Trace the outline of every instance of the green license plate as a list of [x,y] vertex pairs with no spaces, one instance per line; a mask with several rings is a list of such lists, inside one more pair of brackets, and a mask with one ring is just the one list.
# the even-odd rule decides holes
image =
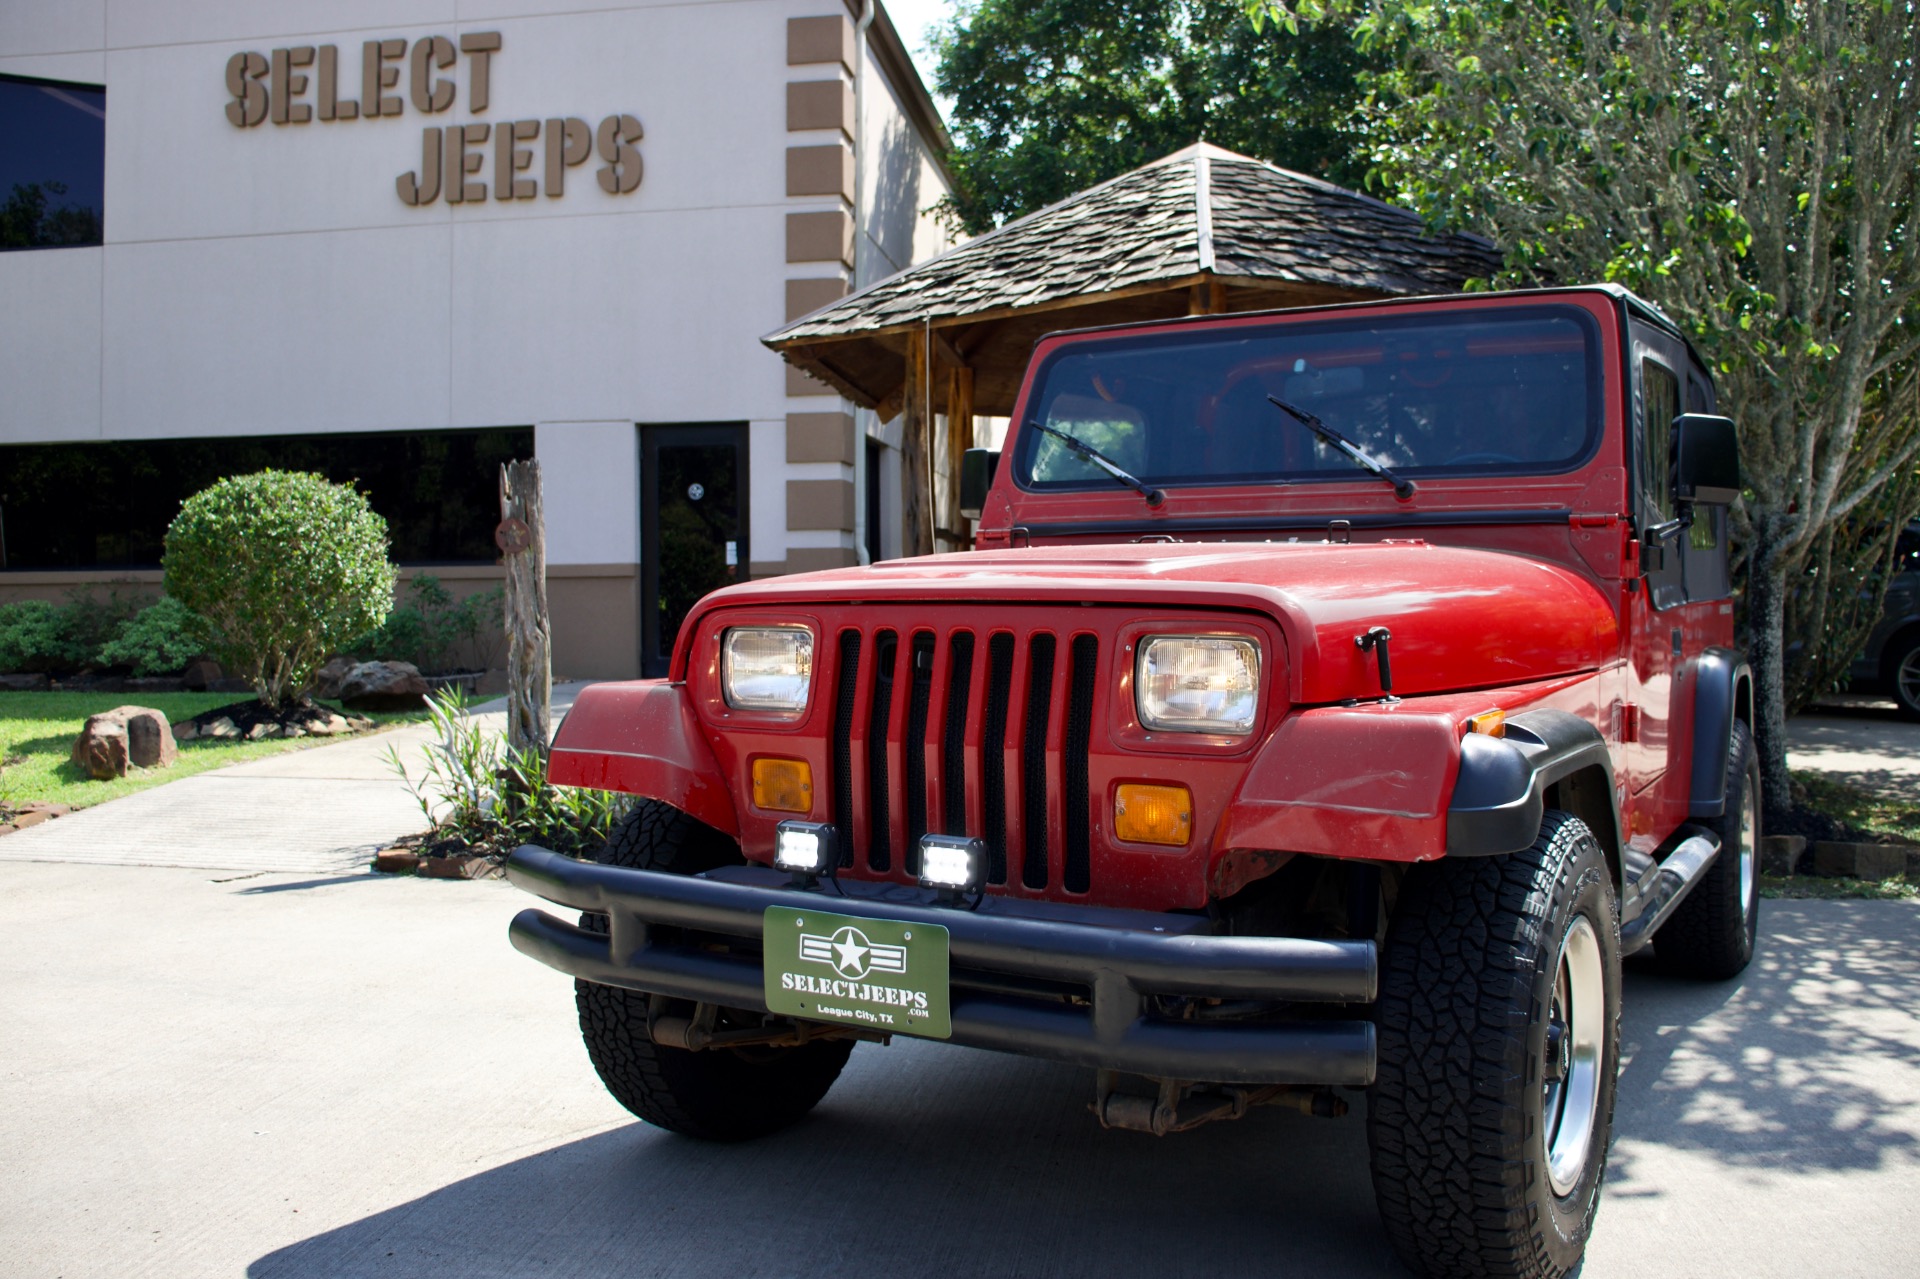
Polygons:
[[764,916],[764,980],[766,1003],[771,1012],[812,1020],[848,1024],[884,1032],[948,1039],[951,1034],[949,983],[949,931],[942,926],[850,917],[806,909],[767,907]]

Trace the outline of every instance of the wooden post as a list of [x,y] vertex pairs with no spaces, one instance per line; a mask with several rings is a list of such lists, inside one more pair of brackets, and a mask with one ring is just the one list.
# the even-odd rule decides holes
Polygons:
[[551,640],[546,591],[543,518],[538,461],[528,460],[508,463],[501,468],[500,491],[501,523],[495,534],[506,565],[505,602],[508,679],[508,743],[516,751],[534,750],[546,756],[551,738]]
[[902,501],[903,535],[903,555],[918,556],[933,553],[933,512],[931,504],[931,401],[930,334],[927,326],[907,334],[907,355],[904,394]]
[[949,510],[943,513],[943,525],[954,533],[960,549],[968,549],[971,542],[966,519],[960,515],[960,482],[965,451],[974,446],[973,370],[963,365],[950,370],[947,399],[949,491]]

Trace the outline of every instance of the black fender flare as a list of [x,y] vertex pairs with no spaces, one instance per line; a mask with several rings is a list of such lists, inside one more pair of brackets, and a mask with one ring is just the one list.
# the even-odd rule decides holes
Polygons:
[[1601,732],[1585,719],[1564,711],[1541,709],[1509,716],[1502,737],[1470,732],[1462,739],[1459,771],[1447,816],[1447,851],[1450,856],[1494,856],[1526,849],[1538,838],[1545,811],[1545,792],[1552,784],[1580,770],[1596,766],[1606,777],[1607,802],[1615,807],[1615,832],[1619,831],[1611,753]]
[[1724,815],[1726,778],[1734,722],[1752,723],[1753,709],[1752,676],[1745,655],[1734,649],[1709,646],[1693,664],[1695,682],[1689,813],[1693,818],[1712,818]]

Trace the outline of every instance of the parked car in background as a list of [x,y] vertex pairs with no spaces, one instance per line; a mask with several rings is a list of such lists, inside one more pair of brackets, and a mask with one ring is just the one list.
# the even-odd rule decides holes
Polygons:
[[1897,546],[1895,572],[1887,591],[1882,616],[1852,670],[1852,679],[1893,699],[1902,717],[1920,720],[1920,520],[1915,520],[1902,532]]

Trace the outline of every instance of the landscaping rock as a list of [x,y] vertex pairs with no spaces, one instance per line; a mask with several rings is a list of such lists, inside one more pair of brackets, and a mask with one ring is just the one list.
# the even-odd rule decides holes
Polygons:
[[[310,721],[305,727],[305,733],[314,736],[330,736],[355,731],[355,722],[337,714],[329,714],[325,719]],[[359,721],[364,727],[367,721]]]
[[358,710],[389,711],[417,709],[423,706],[430,687],[416,667],[406,662],[366,662],[354,666],[341,681],[338,699],[347,707]]
[[447,857],[427,856],[419,859],[419,872],[423,877],[457,879],[474,879],[495,877],[498,872],[493,862],[484,856]]
[[109,780],[126,775],[128,767],[128,735],[124,724],[107,722],[96,725],[90,720],[72,748],[71,761],[92,780]]
[[1795,835],[1765,836],[1761,842],[1761,863],[1763,873],[1778,876],[1790,876],[1798,873],[1808,844],[1806,837]]
[[225,739],[239,738],[241,734],[231,718],[222,716],[200,726],[200,735],[208,738]]
[[1906,846],[1820,841],[1813,848],[1814,870],[1817,875],[1878,881],[1903,875],[1907,867],[1907,851]]
[[207,691],[224,678],[224,672],[218,663],[208,659],[199,659],[189,664],[182,673],[181,680],[184,687],[192,691]]
[[384,851],[376,855],[372,868],[379,873],[399,874],[411,873],[419,868],[422,858],[417,854],[397,849]]
[[65,815],[70,811],[69,806],[35,801],[10,810],[0,807],[0,835],[28,828]]
[[346,678],[358,664],[351,657],[334,657],[321,667],[313,679],[311,692],[314,697],[336,701],[341,695],[341,687]]
[[[109,768],[114,751],[119,750],[125,756],[111,776],[124,776],[127,764],[145,768],[168,767],[177,757],[177,746],[168,721],[163,712],[150,708],[128,705],[90,716],[73,746],[71,756],[73,762],[94,777],[108,775],[95,771],[95,762]],[[105,753],[97,752],[89,742],[110,728],[117,732],[121,746],[107,748]]]
[[48,691],[51,686],[51,677],[44,673],[11,673],[0,675],[0,690],[13,691]]

